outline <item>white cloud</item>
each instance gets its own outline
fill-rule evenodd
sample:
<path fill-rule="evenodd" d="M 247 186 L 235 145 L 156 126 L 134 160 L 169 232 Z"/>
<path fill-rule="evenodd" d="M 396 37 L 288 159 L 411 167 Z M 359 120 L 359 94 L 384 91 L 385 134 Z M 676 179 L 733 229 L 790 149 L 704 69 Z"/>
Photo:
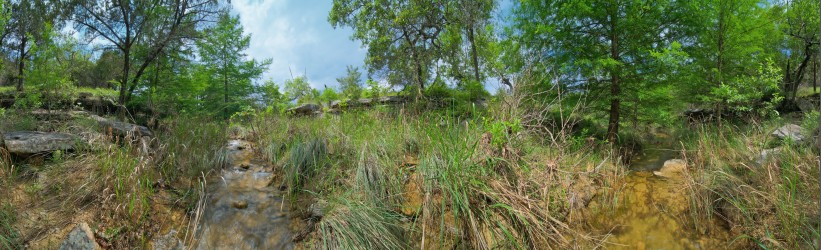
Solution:
<path fill-rule="evenodd" d="M 362 66 L 365 55 L 365 51 L 361 46 L 360 42 L 349 40 L 352 31 L 348 29 L 334 29 L 327 21 L 327 17 L 332 5 L 331 1 L 263 0 L 233 0 L 232 4 L 234 13 L 239 15 L 246 32 L 252 35 L 250 47 L 247 52 L 250 57 L 260 60 L 271 58 L 272 62 L 267 72 L 263 75 L 263 79 L 271 78 L 276 82 L 281 84 L 287 79 L 291 78 L 291 71 L 296 75 L 301 75 L 306 71 L 312 87 L 321 89 L 325 86 L 332 87 L 337 87 L 336 78 L 345 74 L 346 65 Z"/>

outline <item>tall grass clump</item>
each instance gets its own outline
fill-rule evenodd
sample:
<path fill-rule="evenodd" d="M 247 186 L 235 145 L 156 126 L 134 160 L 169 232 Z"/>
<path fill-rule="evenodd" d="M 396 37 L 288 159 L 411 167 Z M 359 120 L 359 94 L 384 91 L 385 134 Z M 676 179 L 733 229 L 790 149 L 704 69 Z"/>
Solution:
<path fill-rule="evenodd" d="M 325 140 L 317 138 L 303 140 L 298 140 L 293 143 L 290 150 L 288 161 L 284 166 L 285 178 L 285 182 L 288 188 L 290 194 L 294 194 L 301 189 L 306 180 L 318 173 L 327 161 L 328 148 Z"/>
<path fill-rule="evenodd" d="M 164 178 L 170 181 L 181 178 L 186 179 L 195 179 L 210 171 L 214 166 L 212 158 L 208 156 L 217 154 L 224 146 L 227 134 L 226 130 L 222 124 L 211 121 L 205 118 L 192 117 L 184 119 L 176 119 L 168 122 L 168 126 L 164 129 L 158 137 L 161 141 L 156 154 L 158 158 L 157 161 Z"/>
<path fill-rule="evenodd" d="M 332 200 L 331 210 L 317 226 L 321 241 L 321 249 L 391 249 L 408 249 L 409 245 L 405 240 L 404 231 L 400 225 L 400 215 L 379 206 L 348 197 L 344 195 L 342 197 Z"/>
<path fill-rule="evenodd" d="M 688 188 L 692 194 L 693 220 L 698 228 L 703 231 L 710 230 L 703 221 L 717 219 L 724 221 L 734 235 L 741 235 L 732 243 L 750 247 L 799 249 L 818 248 L 819 226 L 817 219 L 820 215 L 815 201 L 819 200 L 818 191 L 818 157 L 810 145 L 805 144 L 772 142 L 770 132 L 782 124 L 773 123 L 761 125 L 747 125 L 743 127 L 707 128 L 700 131 L 685 144 L 686 154 L 693 166 L 691 170 L 693 178 Z M 767 149 L 773 145 L 782 145 L 773 149 Z M 768 152 L 765 157 L 762 152 Z"/>
<path fill-rule="evenodd" d="M 365 200 L 373 204 L 396 204 L 398 189 L 402 184 L 392 177 L 396 175 L 389 175 L 385 167 L 378 163 L 374 157 L 366 157 L 366 153 L 367 149 L 362 149 L 354 178 L 354 189 L 363 194 Z"/>
<path fill-rule="evenodd" d="M 0 246 L 4 249 L 23 249 L 23 242 L 21 241 L 21 237 L 18 231 L 13 226 L 17 220 L 17 213 L 14 209 L 10 203 L 4 203 L 0 208 Z"/>

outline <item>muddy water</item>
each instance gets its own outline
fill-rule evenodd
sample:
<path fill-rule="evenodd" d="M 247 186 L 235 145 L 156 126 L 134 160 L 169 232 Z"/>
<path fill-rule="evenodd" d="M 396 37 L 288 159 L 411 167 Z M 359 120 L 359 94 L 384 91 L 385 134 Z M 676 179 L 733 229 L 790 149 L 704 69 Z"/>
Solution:
<path fill-rule="evenodd" d="M 247 142 L 233 139 L 226 147 L 228 154 L 228 167 L 216 178 L 208 181 L 205 209 L 199 227 L 199 237 L 197 249 L 293 249 L 292 234 L 289 228 L 291 221 L 287 213 L 288 204 L 279 195 L 279 191 L 269 185 L 272 181 L 273 176 L 269 169 L 255 160 L 251 145 Z"/>
<path fill-rule="evenodd" d="M 686 185 L 682 177 L 674 178 L 666 178 L 655 176 L 652 171 L 660 169 L 666 160 L 672 159 L 675 155 L 673 151 L 665 150 L 647 151 L 632 163 L 631 170 L 622 184 L 614 204 L 597 204 L 597 198 L 590 205 L 594 212 L 589 222 L 597 231 L 610 234 L 603 246 L 608 249 L 727 249 L 728 236 L 724 229 L 716 225 L 710 227 L 709 234 L 701 234 L 688 222 L 692 220 Z"/>

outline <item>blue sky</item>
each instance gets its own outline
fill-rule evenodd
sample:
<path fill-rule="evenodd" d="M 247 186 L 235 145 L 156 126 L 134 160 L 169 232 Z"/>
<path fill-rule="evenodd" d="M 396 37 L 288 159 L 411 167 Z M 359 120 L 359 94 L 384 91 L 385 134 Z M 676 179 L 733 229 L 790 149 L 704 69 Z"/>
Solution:
<path fill-rule="evenodd" d="M 313 88 L 323 89 L 325 85 L 335 88 L 338 84 L 335 79 L 346 74 L 346 65 L 363 66 L 366 52 L 360 42 L 349 40 L 353 30 L 346 28 L 335 29 L 326 21 L 333 1 L 311 0 L 232 0 L 232 11 L 239 16 L 246 33 L 252 34 L 250 46 L 246 53 L 252 58 L 259 59 L 271 58 L 273 62 L 261 80 L 272 79 L 282 86 L 284 81 L 291 78 L 290 68 L 295 76 L 306 74 Z"/>

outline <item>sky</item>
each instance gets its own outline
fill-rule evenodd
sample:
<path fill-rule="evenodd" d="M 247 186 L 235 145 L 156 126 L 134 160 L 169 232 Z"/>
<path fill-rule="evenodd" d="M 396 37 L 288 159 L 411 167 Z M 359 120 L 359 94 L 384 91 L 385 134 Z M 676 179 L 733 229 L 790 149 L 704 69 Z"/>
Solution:
<path fill-rule="evenodd" d="M 332 1 L 322 0 L 231 0 L 232 12 L 238 15 L 246 33 L 251 35 L 250 48 L 246 51 L 249 57 L 259 60 L 270 58 L 273 62 L 259 82 L 270 79 L 282 86 L 286 80 L 291 78 L 291 71 L 294 76 L 306 75 L 312 87 L 323 90 L 325 86 L 337 88 L 338 84 L 335 79 L 345 75 L 347 65 L 363 67 L 366 50 L 359 41 L 352 41 L 350 37 L 353 31 L 349 28 L 333 28 L 327 20 L 328 14 L 332 6 Z"/>

